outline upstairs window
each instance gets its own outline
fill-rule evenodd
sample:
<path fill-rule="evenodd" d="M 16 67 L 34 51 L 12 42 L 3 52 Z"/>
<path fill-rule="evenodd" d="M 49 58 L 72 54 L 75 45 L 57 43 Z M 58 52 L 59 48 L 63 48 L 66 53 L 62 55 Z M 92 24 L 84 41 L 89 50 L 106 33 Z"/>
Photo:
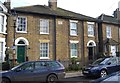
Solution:
<path fill-rule="evenodd" d="M 22 16 L 19 16 L 17 19 L 17 32 L 24 32 L 22 33 L 27 32 L 27 18 Z"/>
<path fill-rule="evenodd" d="M 40 34 L 49 34 L 49 20 L 47 19 L 40 19 Z"/>
<path fill-rule="evenodd" d="M 106 28 L 106 34 L 107 38 L 111 38 L 111 28 L 112 27 L 108 26 Z"/>
<path fill-rule="evenodd" d="M 0 32 L 3 33 L 4 31 L 4 16 L 2 15 L 0 15 Z"/>
<path fill-rule="evenodd" d="M 70 20 L 70 35 L 73 36 L 77 36 L 77 21 L 74 21 Z"/>
<path fill-rule="evenodd" d="M 92 22 L 88 22 L 88 36 L 94 36 L 94 23 Z"/>

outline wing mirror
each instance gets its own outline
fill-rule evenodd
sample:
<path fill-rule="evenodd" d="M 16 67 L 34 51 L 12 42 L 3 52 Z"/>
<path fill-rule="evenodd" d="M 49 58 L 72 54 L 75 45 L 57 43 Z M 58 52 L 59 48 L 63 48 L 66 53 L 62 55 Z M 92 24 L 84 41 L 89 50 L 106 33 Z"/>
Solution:
<path fill-rule="evenodd" d="M 14 71 L 19 72 L 21 71 L 21 68 L 19 68 Z"/>
<path fill-rule="evenodd" d="M 108 62 L 108 65 L 112 64 L 110 63 L 112 62 Z"/>

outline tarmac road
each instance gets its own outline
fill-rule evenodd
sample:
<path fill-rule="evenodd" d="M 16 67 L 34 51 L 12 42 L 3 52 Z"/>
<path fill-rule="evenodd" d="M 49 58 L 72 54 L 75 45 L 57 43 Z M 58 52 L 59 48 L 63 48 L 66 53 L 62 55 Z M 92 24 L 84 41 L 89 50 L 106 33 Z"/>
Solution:
<path fill-rule="evenodd" d="M 70 77 L 62 79 L 61 82 L 64 83 L 90 83 L 96 79 L 94 78 L 87 78 L 83 76 L 73 76 L 75 77 Z"/>
<path fill-rule="evenodd" d="M 97 79 L 95 78 L 89 78 L 91 77 L 87 78 L 89 77 L 84 77 L 81 72 L 74 72 L 70 73 L 66 73 L 66 74 L 65 78 L 60 81 L 63 83 L 90 83 L 95 80 Z"/>

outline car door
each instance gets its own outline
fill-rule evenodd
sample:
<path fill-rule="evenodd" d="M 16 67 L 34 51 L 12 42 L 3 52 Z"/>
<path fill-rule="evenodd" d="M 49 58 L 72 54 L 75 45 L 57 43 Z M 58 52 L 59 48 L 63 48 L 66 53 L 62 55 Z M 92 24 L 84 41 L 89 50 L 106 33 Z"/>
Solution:
<path fill-rule="evenodd" d="M 46 65 L 47 67 L 46 62 L 42 61 L 37 61 L 36 63 L 35 61 L 35 65 L 34 76 L 34 81 L 39 81 L 40 82 L 45 81 L 49 73 L 48 68 L 47 69 Z"/>
<path fill-rule="evenodd" d="M 119 71 L 120 69 L 120 57 L 116 57 L 117 63 L 117 71 Z"/>
<path fill-rule="evenodd" d="M 14 71 L 13 78 L 14 76 L 15 81 L 34 81 L 34 73 L 33 75 L 34 67 L 34 63 L 33 62 L 29 62 L 29 63 L 24 64 L 15 70 Z"/>
<path fill-rule="evenodd" d="M 118 68 L 117 61 L 115 57 L 114 57 L 110 58 L 110 59 L 107 63 L 107 67 L 108 73 L 112 73 L 118 71 Z"/>

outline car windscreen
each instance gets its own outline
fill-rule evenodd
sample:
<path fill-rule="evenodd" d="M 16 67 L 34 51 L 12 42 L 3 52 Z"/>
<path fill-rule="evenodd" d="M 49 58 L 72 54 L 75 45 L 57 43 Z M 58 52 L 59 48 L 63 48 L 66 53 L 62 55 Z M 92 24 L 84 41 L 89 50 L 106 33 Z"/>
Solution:
<path fill-rule="evenodd" d="M 110 59 L 108 58 L 99 58 L 101 59 L 97 59 L 94 63 L 93 61 L 92 65 L 105 64 L 106 64 L 106 62 Z"/>

